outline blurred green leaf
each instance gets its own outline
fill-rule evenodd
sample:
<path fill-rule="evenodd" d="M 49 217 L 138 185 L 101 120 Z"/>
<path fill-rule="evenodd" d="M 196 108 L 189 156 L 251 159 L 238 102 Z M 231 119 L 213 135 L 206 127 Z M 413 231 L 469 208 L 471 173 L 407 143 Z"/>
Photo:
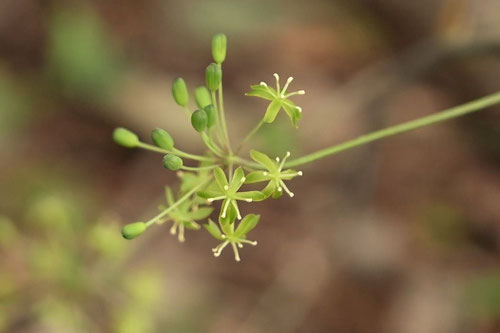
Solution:
<path fill-rule="evenodd" d="M 465 302 L 468 313 L 477 318 L 487 318 L 491 319 L 500 317 L 500 271 L 487 274 L 472 279 L 465 285 Z"/>
<path fill-rule="evenodd" d="M 113 87 L 117 82 L 121 64 L 117 51 L 113 48 L 113 43 L 96 13 L 85 7 L 76 8 L 58 8 L 50 19 L 48 34 L 48 63 L 50 72 L 60 84 L 66 94 L 71 97 L 89 98 L 93 100 L 100 100 L 107 97 Z"/>

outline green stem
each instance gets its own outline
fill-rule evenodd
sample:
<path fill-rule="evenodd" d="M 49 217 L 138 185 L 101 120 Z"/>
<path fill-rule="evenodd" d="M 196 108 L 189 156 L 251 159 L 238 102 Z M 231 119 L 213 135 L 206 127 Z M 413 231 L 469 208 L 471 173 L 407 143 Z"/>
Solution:
<path fill-rule="evenodd" d="M 211 179 L 211 177 L 199 184 L 192 189 L 188 192 L 182 197 L 173 204 L 157 215 L 148 221 L 146 223 L 147 228 L 148 227 L 155 222 L 162 218 L 179 205 L 186 200 L 197 191 L 208 183 Z"/>
<path fill-rule="evenodd" d="M 204 143 L 207 147 L 211 151 L 216 155 L 220 157 L 224 157 L 224 153 L 213 141 L 206 133 L 207 132 L 201 132 L 201 136 Z"/>
<path fill-rule="evenodd" d="M 262 119 L 249 133 L 242 141 L 239 145 L 236 151 L 237 154 L 243 147 L 246 142 L 259 130 L 264 123 L 264 119 Z"/>
<path fill-rule="evenodd" d="M 285 163 L 285 167 L 292 167 L 301 165 L 347 150 L 387 137 L 401 133 L 407 132 L 419 128 L 451 119 L 489 107 L 496 104 L 500 103 L 500 92 L 495 93 L 461 105 L 447 109 L 438 113 L 390 127 L 361 136 L 357 138 L 304 156 L 296 159 L 291 160 Z"/>
<path fill-rule="evenodd" d="M 217 136 L 220 144 L 222 145 L 223 144 L 221 138 L 222 137 L 224 137 L 225 138 L 223 129 L 222 124 L 220 112 L 219 110 L 220 108 L 218 105 L 216 96 L 214 91 L 212 91 L 211 94 L 212 103 L 215 108 L 217 117 L 216 125 L 218 130 L 217 132 Z"/>
<path fill-rule="evenodd" d="M 204 161 L 213 162 L 215 158 L 201 156 L 188 153 L 179 150 L 175 148 L 171 150 L 166 150 L 146 143 L 140 142 L 138 145 L 139 148 L 141 148 L 152 151 L 164 154 L 173 154 L 190 159 L 200 161 Z"/>
<path fill-rule="evenodd" d="M 224 108 L 223 97 L 223 92 L 222 81 L 221 83 L 218 90 L 220 116 L 224 135 L 226 142 L 228 151 L 231 153 L 230 141 L 229 138 L 226 121 Z"/>
<path fill-rule="evenodd" d="M 221 165 L 217 164 L 214 164 L 214 165 L 199 167 L 182 166 L 181 169 L 187 171 L 195 171 L 208 170 L 213 169 Z"/>

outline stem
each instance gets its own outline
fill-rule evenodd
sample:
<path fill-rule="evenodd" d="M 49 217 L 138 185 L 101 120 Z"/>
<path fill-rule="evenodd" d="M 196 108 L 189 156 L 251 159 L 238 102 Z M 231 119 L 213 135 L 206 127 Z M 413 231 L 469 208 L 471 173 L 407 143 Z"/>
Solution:
<path fill-rule="evenodd" d="M 218 92 L 218 93 L 220 108 L 219 108 L 222 127 L 227 146 L 228 151 L 231 152 L 230 142 L 228 134 L 227 126 L 226 121 L 224 108 L 223 97 L 223 92 L 222 81 L 219 87 Z"/>
<path fill-rule="evenodd" d="M 206 157 L 198 155 L 187 153 L 174 148 L 171 150 L 166 150 L 143 142 L 138 143 L 138 147 L 148 150 L 164 154 L 174 154 L 183 157 L 199 161 L 205 161 L 212 162 L 215 160 L 214 159 L 210 157 Z"/>
<path fill-rule="evenodd" d="M 146 226 L 148 227 L 152 224 L 158 220 L 162 218 L 179 205 L 186 200 L 193 194 L 202 187 L 206 185 L 211 179 L 211 177 L 206 180 L 205 181 L 200 183 L 188 192 L 186 194 L 173 204 L 167 208 L 159 214 L 148 221 L 146 222 Z"/>
<path fill-rule="evenodd" d="M 284 167 L 291 167 L 306 164 L 325 157 L 331 155 L 387 137 L 401 133 L 407 132 L 415 129 L 448 120 L 489 107 L 496 104 L 500 103 L 500 92 L 498 92 L 455 107 L 444 110 L 438 113 L 390 127 L 361 136 L 355 139 L 351 140 L 335 145 L 287 162 Z"/>
<path fill-rule="evenodd" d="M 262 119 L 250 132 L 242 141 L 238 147 L 236 151 L 237 154 L 242 148 L 247 141 L 259 130 L 264 123 L 264 119 Z"/>
<path fill-rule="evenodd" d="M 216 155 L 220 157 L 224 157 L 224 153 L 213 141 L 206 133 L 207 132 L 201 132 L 201 136 L 204 143 L 207 147 L 211 151 Z"/>
<path fill-rule="evenodd" d="M 218 105 L 216 96 L 214 91 L 211 91 L 211 95 L 212 103 L 216 109 L 217 119 L 216 125 L 218 130 L 217 135 L 219 142 L 221 145 L 223 144 L 221 138 L 221 136 L 225 138 L 224 133 L 222 126 L 221 116 L 219 111 L 220 107 Z"/>
<path fill-rule="evenodd" d="M 191 171 L 195 171 L 208 170 L 213 169 L 221 165 L 217 164 L 214 164 L 214 165 L 199 167 L 182 166 L 181 168 L 182 170 Z"/>

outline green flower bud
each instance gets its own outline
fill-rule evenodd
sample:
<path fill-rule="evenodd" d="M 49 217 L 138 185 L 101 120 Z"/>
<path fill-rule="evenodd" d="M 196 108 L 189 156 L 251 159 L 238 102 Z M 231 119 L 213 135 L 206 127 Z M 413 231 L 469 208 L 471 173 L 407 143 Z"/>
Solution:
<path fill-rule="evenodd" d="M 208 118 L 207 113 L 203 110 L 197 110 L 192 114 L 191 118 L 191 122 L 193 127 L 197 132 L 201 132 L 205 130 L 207 127 L 208 122 Z"/>
<path fill-rule="evenodd" d="M 127 129 L 121 127 L 114 129 L 113 136 L 113 140 L 119 145 L 130 148 L 133 148 L 138 146 L 139 142 L 138 136 L 134 133 Z"/>
<path fill-rule="evenodd" d="M 132 223 L 125 225 L 122 229 L 122 236 L 127 239 L 132 239 L 137 237 L 143 233 L 147 228 L 146 223 L 142 222 L 134 222 L 136 223 Z"/>
<path fill-rule="evenodd" d="M 160 128 L 157 128 L 152 131 L 151 137 L 156 146 L 157 146 L 163 149 L 170 150 L 174 147 L 174 141 L 170 134 L 164 130 Z"/>
<path fill-rule="evenodd" d="M 215 108 L 212 104 L 211 104 L 203 108 L 203 109 L 207 115 L 207 128 L 211 128 L 216 122 L 217 118 L 217 112 Z"/>
<path fill-rule="evenodd" d="M 212 39 L 212 54 L 214 61 L 218 64 L 222 64 L 224 61 L 226 56 L 227 44 L 227 39 L 225 34 L 221 33 L 215 35 Z"/>
<path fill-rule="evenodd" d="M 181 78 L 179 77 L 174 80 L 172 86 L 172 94 L 175 101 L 179 106 L 186 107 L 189 99 L 188 92 L 185 81 Z"/>
<path fill-rule="evenodd" d="M 205 75 L 207 88 L 212 91 L 216 91 L 219 87 L 221 83 L 222 77 L 222 70 L 219 64 L 211 63 L 211 64 L 207 66 Z"/>
<path fill-rule="evenodd" d="M 168 169 L 174 171 L 176 171 L 180 169 L 183 165 L 183 160 L 179 157 L 175 155 L 171 154 L 168 154 L 164 156 L 163 161 L 163 166 Z"/>
<path fill-rule="evenodd" d="M 199 86 L 194 90 L 195 101 L 198 107 L 199 108 L 203 108 L 208 105 L 212 103 L 211 96 L 209 90 L 204 86 Z"/>

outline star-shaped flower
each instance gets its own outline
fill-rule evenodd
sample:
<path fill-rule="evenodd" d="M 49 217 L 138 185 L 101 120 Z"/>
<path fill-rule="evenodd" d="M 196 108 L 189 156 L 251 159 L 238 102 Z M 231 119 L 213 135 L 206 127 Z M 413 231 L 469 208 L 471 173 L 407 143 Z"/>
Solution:
<path fill-rule="evenodd" d="M 246 93 L 247 96 L 256 96 L 271 101 L 264 116 L 264 122 L 268 123 L 272 123 L 275 119 L 280 109 L 283 108 L 291 120 L 294 127 L 298 127 L 298 120 L 300 120 L 302 116 L 302 109 L 293 102 L 289 98 L 295 95 L 304 95 L 305 91 L 303 90 L 287 93 L 288 86 L 293 81 L 293 77 L 288 78 L 283 88 L 280 90 L 279 74 L 273 73 L 276 80 L 276 89 L 270 87 L 264 82 L 262 82 L 258 85 L 251 85 L 252 92 Z"/>
<path fill-rule="evenodd" d="M 259 191 L 251 191 L 237 192 L 245 182 L 246 178 L 244 175 L 244 170 L 239 166 L 234 172 L 230 183 L 229 183 L 223 170 L 219 167 L 214 169 L 214 176 L 216 181 L 211 184 L 207 189 L 198 193 L 199 196 L 206 198 L 209 203 L 219 200 L 223 200 L 222 204 L 220 217 L 224 219 L 227 215 L 228 211 L 235 210 L 237 219 L 241 219 L 241 215 L 238 206 L 237 201 L 247 201 L 245 202 L 259 201 L 265 199 L 265 195 Z"/>
<path fill-rule="evenodd" d="M 218 257 L 227 245 L 231 244 L 236 261 L 240 261 L 240 258 L 238 248 L 242 248 L 244 243 L 255 246 L 258 242 L 247 240 L 246 237 L 247 233 L 251 231 L 257 224 L 260 218 L 260 215 L 250 214 L 243 218 L 235 231 L 234 215 L 232 218 L 233 223 L 229 223 L 221 222 L 220 225 L 222 233 L 216 223 L 209 219 L 209 223 L 203 225 L 213 237 L 221 241 L 219 245 L 212 249 L 214 256 Z"/>
<path fill-rule="evenodd" d="M 303 175 L 302 171 L 296 171 L 291 169 L 283 170 L 286 160 L 290 156 L 290 152 L 287 152 L 284 158 L 280 161 L 279 157 L 273 160 L 265 154 L 252 149 L 250 153 L 253 160 L 265 168 L 267 171 L 255 171 L 248 174 L 246 178 L 246 184 L 267 181 L 269 181 L 266 187 L 262 191 L 267 197 L 271 195 L 275 198 L 280 197 L 284 191 L 288 193 L 291 198 L 295 195 L 291 192 L 285 184 L 284 181 L 293 179 L 294 177 Z"/>
<path fill-rule="evenodd" d="M 212 207 L 198 207 L 198 205 L 193 206 L 191 201 L 186 200 L 170 211 L 165 219 L 159 221 L 160 224 L 169 221 L 173 222 L 170 232 L 173 236 L 176 234 L 178 229 L 178 240 L 181 242 L 185 242 L 184 233 L 185 228 L 193 230 L 197 230 L 200 229 L 200 225 L 194 221 L 205 219 L 212 213 L 213 209 Z M 174 196 L 171 188 L 167 186 L 166 189 L 166 199 L 168 206 L 172 206 L 175 202 Z M 160 206 L 161 211 L 166 209 L 169 207 Z"/>

